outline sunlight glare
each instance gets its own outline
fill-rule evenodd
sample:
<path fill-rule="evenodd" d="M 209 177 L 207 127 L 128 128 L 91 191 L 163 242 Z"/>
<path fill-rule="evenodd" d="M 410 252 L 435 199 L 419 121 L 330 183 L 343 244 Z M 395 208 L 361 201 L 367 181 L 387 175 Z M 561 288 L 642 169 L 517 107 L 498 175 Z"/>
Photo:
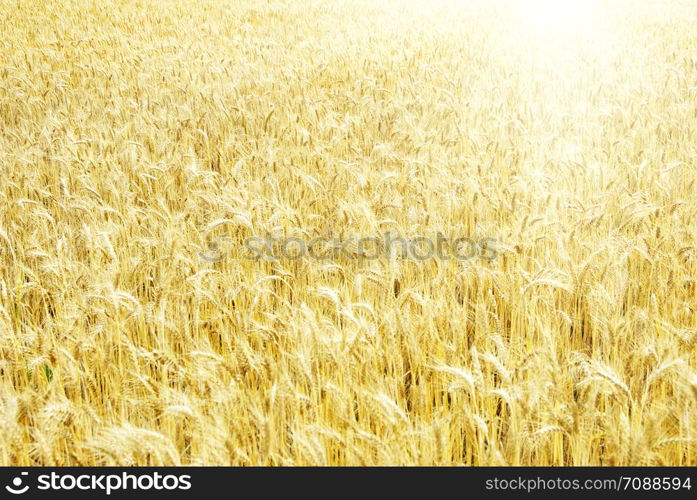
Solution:
<path fill-rule="evenodd" d="M 519 19 L 522 24 L 536 34 L 560 36 L 566 37 L 571 36 L 589 34 L 597 27 L 598 20 L 598 2 L 594 0 L 526 0 L 516 2 L 519 10 Z"/>

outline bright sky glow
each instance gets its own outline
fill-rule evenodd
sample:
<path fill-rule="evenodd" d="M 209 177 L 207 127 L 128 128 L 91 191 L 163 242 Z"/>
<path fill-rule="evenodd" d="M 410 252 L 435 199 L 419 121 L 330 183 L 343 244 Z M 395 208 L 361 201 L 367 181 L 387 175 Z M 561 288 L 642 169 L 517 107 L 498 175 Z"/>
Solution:
<path fill-rule="evenodd" d="M 520 0 L 516 2 L 517 15 L 521 24 L 538 34 L 554 35 L 563 37 L 581 35 L 594 32 L 599 20 L 598 0 Z"/>

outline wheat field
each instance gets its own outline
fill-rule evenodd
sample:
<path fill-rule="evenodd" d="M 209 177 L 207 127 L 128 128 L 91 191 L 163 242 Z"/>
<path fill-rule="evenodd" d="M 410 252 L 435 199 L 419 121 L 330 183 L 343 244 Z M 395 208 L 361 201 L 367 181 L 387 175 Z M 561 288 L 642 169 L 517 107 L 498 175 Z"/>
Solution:
<path fill-rule="evenodd" d="M 0 465 L 697 465 L 697 0 L 618 0 L 578 2 L 402 0 L 0 0 L 0 396 Z M 308 239 L 323 235 L 370 236 L 386 232 L 429 237 L 437 233 L 495 240 L 495 259 L 330 258 L 248 259 L 233 254 L 248 238 L 272 233 Z"/>

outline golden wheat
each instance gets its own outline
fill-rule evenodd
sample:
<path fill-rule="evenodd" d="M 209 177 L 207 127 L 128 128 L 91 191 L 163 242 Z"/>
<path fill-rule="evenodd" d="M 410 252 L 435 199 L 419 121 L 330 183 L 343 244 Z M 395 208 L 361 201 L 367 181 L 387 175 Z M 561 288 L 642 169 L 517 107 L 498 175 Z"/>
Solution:
<path fill-rule="evenodd" d="M 301 465 L 314 464 L 697 465 L 697 0 L 600 1 L 571 23 L 533 9 L 533 1 L 359 0 L 98 0 L 1 1 L 0 61 L 0 465 Z M 362 259 L 361 249 L 348 249 L 358 258 L 253 260 L 232 257 L 248 237 L 271 233 L 310 239 L 327 234 L 372 236 L 386 232 L 496 238 L 496 259 Z M 201 259 L 212 249 L 226 258 Z"/>

